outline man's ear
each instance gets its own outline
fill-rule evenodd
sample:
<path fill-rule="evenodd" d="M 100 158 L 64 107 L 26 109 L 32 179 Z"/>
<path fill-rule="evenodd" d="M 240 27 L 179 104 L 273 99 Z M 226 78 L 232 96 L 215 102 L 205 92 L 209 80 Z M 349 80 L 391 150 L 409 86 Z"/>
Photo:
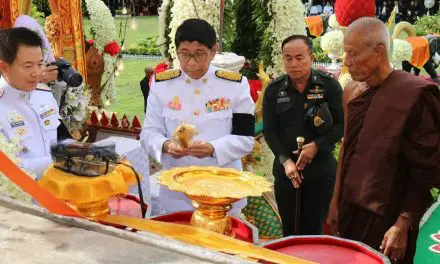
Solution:
<path fill-rule="evenodd" d="M 382 55 L 387 54 L 387 50 L 386 46 L 382 43 L 379 43 L 376 47 L 376 53 L 377 51 L 378 55 Z"/>
<path fill-rule="evenodd" d="M 0 60 L 0 73 L 3 75 L 7 72 L 9 68 L 9 64 L 2 60 Z"/>
<path fill-rule="evenodd" d="M 214 55 L 215 57 L 215 54 L 219 51 L 220 47 L 218 42 L 213 46 L 212 51 L 212 52 Z"/>

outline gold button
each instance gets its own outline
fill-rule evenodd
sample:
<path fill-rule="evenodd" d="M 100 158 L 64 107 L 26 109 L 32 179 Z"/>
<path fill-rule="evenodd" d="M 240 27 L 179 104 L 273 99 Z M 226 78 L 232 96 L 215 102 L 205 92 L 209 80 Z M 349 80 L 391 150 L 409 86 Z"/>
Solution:
<path fill-rule="evenodd" d="M 195 110 L 194 113 L 195 116 L 198 116 L 200 114 L 199 110 Z"/>
<path fill-rule="evenodd" d="M 29 151 L 30 150 L 26 147 L 22 147 L 24 148 L 22 149 L 23 153 L 28 153 Z"/>
<path fill-rule="evenodd" d="M 202 80 L 204 84 L 207 84 L 208 83 L 208 79 L 206 78 L 205 78 Z"/>
<path fill-rule="evenodd" d="M 194 91 L 195 94 L 198 95 L 199 95 L 201 91 L 199 90 L 201 89 L 196 88 Z"/>
<path fill-rule="evenodd" d="M 306 102 L 304 105 L 304 109 L 307 109 L 308 107 Z"/>
<path fill-rule="evenodd" d="M 186 79 L 186 83 L 189 84 L 191 83 L 191 80 L 190 79 Z"/>

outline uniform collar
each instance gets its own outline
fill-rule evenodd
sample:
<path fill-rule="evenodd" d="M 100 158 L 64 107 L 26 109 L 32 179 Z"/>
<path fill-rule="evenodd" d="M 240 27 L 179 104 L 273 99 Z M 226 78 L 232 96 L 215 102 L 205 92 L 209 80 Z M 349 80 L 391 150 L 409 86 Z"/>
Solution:
<path fill-rule="evenodd" d="M 311 84 L 325 85 L 324 84 L 324 83 L 320 75 L 319 75 L 317 70 L 313 69 L 311 71 Z"/>
<path fill-rule="evenodd" d="M 22 91 L 12 87 L 13 86 L 10 86 L 4 78 L 0 78 L 0 91 L 1 89 L 0 94 L 2 94 L 2 96 L 1 97 L 14 100 L 27 101 L 29 100 L 31 93 L 31 92 Z"/>
<path fill-rule="evenodd" d="M 196 83 L 200 82 L 204 83 L 208 83 L 208 80 L 210 76 L 215 75 L 216 67 L 210 65 L 206 73 L 199 79 L 193 79 L 190 77 L 181 69 L 182 75 L 183 76 L 184 76 L 186 84 L 187 83 L 192 83 L 196 82 Z"/>

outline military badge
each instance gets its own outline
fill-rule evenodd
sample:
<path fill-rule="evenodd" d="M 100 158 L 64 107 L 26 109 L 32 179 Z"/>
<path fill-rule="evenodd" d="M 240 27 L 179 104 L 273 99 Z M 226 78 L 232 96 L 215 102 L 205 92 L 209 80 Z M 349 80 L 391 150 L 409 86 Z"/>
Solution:
<path fill-rule="evenodd" d="M 315 116 L 313 120 L 314 125 L 315 127 L 319 127 L 325 122 L 321 117 L 317 116 Z"/>
<path fill-rule="evenodd" d="M 24 117 L 16 112 L 17 111 L 12 111 L 8 112 L 8 120 L 12 128 L 15 128 L 25 126 L 24 119 Z"/>
<path fill-rule="evenodd" d="M 322 99 L 324 98 L 324 95 L 321 93 L 317 93 L 319 94 L 307 94 L 307 99 L 311 100 Z"/>
<path fill-rule="evenodd" d="M 168 108 L 173 110 L 180 111 L 182 107 L 182 106 L 180 102 L 179 96 L 175 96 L 172 100 L 168 102 Z"/>
<path fill-rule="evenodd" d="M 47 120 L 44 121 L 44 125 L 47 126 L 49 126 L 51 123 L 51 121 L 47 119 Z"/>
<path fill-rule="evenodd" d="M 165 81 L 177 78 L 181 76 L 181 70 L 177 69 L 172 69 L 174 70 L 170 70 L 158 73 L 155 76 L 155 81 L 158 82 Z"/>
<path fill-rule="evenodd" d="M 311 93 L 318 94 L 322 94 L 324 91 L 324 89 L 320 89 L 320 88 L 319 86 L 315 86 L 315 88 L 308 91 Z"/>
<path fill-rule="evenodd" d="M 216 70 L 215 75 L 219 78 L 231 81 L 238 82 L 240 83 L 242 79 L 242 75 L 239 73 L 228 71 L 220 70 Z"/>
<path fill-rule="evenodd" d="M 52 108 L 46 111 L 43 110 L 41 114 L 40 113 L 40 118 L 43 119 L 45 119 L 50 116 L 54 114 L 55 114 L 55 110 Z"/>
<path fill-rule="evenodd" d="M 231 108 L 231 100 L 229 99 L 222 98 L 218 98 L 216 99 L 210 100 L 205 104 L 206 106 L 206 110 L 208 113 L 222 110 Z"/>
<path fill-rule="evenodd" d="M 27 134 L 27 130 L 23 127 L 21 127 L 16 130 L 16 134 L 21 137 L 22 137 Z"/>

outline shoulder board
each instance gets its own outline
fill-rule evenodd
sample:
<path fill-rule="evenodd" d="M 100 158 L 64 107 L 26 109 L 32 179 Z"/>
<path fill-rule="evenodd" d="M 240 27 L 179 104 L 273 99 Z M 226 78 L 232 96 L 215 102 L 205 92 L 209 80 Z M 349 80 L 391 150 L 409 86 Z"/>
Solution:
<path fill-rule="evenodd" d="M 39 83 L 37 86 L 36 90 L 40 91 L 51 92 L 52 92 L 52 89 L 47 85 L 43 83 Z"/>
<path fill-rule="evenodd" d="M 319 76 L 329 79 L 334 79 L 333 75 L 331 73 L 327 73 L 323 71 L 319 70 L 316 71 Z"/>
<path fill-rule="evenodd" d="M 181 70 L 179 69 L 171 69 L 173 70 L 169 70 L 155 74 L 155 81 L 158 82 L 165 81 L 169 80 L 174 79 L 181 76 Z"/>
<path fill-rule="evenodd" d="M 273 80 L 272 80 L 270 84 L 273 84 L 278 83 L 284 81 L 287 76 L 288 75 L 284 74 L 280 76 Z"/>
<path fill-rule="evenodd" d="M 219 78 L 231 81 L 238 82 L 240 83 L 242 80 L 242 75 L 239 73 L 228 71 L 220 70 L 216 70 L 215 75 Z"/>

